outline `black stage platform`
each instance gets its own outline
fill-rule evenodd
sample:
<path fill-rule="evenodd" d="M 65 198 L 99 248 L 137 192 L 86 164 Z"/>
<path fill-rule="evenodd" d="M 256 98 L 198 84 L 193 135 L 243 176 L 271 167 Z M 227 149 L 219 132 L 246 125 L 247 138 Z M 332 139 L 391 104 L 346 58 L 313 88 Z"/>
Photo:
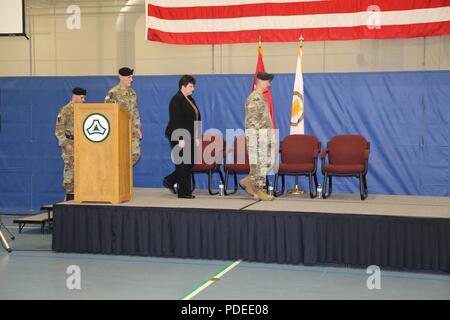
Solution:
<path fill-rule="evenodd" d="M 410 270 L 429 270 L 450 272 L 450 197 L 431 197 L 370 195 L 366 201 L 361 201 L 358 195 L 333 194 L 329 199 L 311 199 L 307 196 L 284 196 L 267 203 L 251 199 L 244 193 L 226 197 L 210 196 L 201 189 L 193 200 L 179 199 L 164 189 L 145 189 L 135 188 L 134 200 L 118 205 L 91 203 L 76 204 L 72 201 L 54 205 L 53 251 L 66 252 L 227 260 L 239 260 L 273 263 L 314 265 L 312 264 L 331 263 L 366 266 L 375 264 L 381 268 L 402 268 Z"/>

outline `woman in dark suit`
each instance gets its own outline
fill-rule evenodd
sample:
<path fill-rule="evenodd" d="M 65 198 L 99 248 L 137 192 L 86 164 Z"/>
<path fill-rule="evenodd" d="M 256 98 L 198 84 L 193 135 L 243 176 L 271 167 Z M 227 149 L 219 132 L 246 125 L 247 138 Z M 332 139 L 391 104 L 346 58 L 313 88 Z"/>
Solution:
<path fill-rule="evenodd" d="M 195 146 L 199 145 L 200 131 L 199 133 L 200 126 L 196 122 L 201 120 L 200 112 L 192 96 L 195 88 L 195 79 L 189 75 L 183 75 L 179 81 L 179 90 L 172 98 L 169 105 L 169 121 L 165 131 L 165 135 L 169 140 L 172 150 L 172 161 L 174 161 L 176 169 L 169 175 L 164 178 L 163 185 L 175 194 L 174 184 L 178 183 L 178 198 L 192 199 L 196 197 L 192 195 L 191 171 L 194 161 L 194 154 Z"/>

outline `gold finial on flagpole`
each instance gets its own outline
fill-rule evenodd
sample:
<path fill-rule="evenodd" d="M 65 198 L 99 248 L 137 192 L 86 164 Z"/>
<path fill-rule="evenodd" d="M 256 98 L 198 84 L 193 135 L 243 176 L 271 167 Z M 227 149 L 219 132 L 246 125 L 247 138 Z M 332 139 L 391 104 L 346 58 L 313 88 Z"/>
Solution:
<path fill-rule="evenodd" d="M 303 44 L 304 38 L 302 34 L 301 35 L 298 39 L 299 40 L 299 44 L 298 51 L 297 49 L 299 55 L 302 56 Z"/>
<path fill-rule="evenodd" d="M 259 45 L 260 48 L 262 45 L 262 36 L 259 36 L 259 41 L 258 39 Z"/>

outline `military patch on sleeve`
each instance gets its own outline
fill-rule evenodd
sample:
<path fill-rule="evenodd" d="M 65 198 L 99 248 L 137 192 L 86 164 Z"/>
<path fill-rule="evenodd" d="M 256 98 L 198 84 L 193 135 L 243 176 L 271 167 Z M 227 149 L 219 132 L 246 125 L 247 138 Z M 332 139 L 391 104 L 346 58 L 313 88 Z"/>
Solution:
<path fill-rule="evenodd" d="M 60 122 L 62 117 L 61 117 L 60 113 L 57 118 L 57 121 Z"/>

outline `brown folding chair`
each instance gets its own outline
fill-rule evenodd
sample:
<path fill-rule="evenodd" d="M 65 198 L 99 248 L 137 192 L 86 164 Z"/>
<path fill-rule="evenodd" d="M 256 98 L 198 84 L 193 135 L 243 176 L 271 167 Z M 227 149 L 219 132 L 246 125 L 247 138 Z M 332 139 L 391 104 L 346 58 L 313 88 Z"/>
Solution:
<path fill-rule="evenodd" d="M 296 176 L 308 176 L 309 180 L 309 190 L 311 199 L 317 196 L 316 188 L 313 187 L 312 182 L 313 177 L 315 185 L 317 188 L 317 159 L 321 148 L 321 144 L 315 136 L 302 134 L 297 134 L 293 135 L 290 135 L 284 138 L 280 145 L 281 161 L 279 165 L 278 171 L 275 176 L 274 191 L 274 195 L 277 197 L 283 194 L 285 190 L 285 175 Z M 278 177 L 282 176 L 282 190 L 278 192 Z"/>
<path fill-rule="evenodd" d="M 242 135 L 235 138 L 233 145 L 233 149 L 228 151 L 233 153 L 233 160 L 228 163 L 226 160 L 224 165 L 225 179 L 225 184 L 224 191 L 225 195 L 229 195 L 233 194 L 237 192 L 238 188 L 237 174 L 248 174 L 250 170 L 249 160 L 247 148 L 245 135 Z M 234 180 L 234 188 L 232 192 L 228 192 L 229 176 L 232 173 Z"/>
<path fill-rule="evenodd" d="M 361 135 L 335 135 L 327 144 L 327 148 L 322 149 L 322 171 L 324 178 L 322 195 L 324 199 L 330 196 L 332 192 L 332 176 L 355 176 L 359 178 L 360 186 L 360 192 L 361 200 L 367 199 L 368 193 L 366 175 L 368 171 L 368 161 L 370 150 L 370 143 Z M 329 182 L 329 193 L 326 192 L 327 186 L 327 177 Z M 325 159 L 328 154 L 328 164 L 325 163 Z"/>
<path fill-rule="evenodd" d="M 224 154 L 224 145 L 222 136 L 218 135 L 214 135 L 210 136 L 203 136 L 201 143 L 203 148 L 196 148 L 197 152 L 201 152 L 201 154 L 197 154 L 197 159 L 201 159 L 201 163 L 195 163 L 192 168 L 192 182 L 193 190 L 195 190 L 196 183 L 195 180 L 195 174 L 202 173 L 208 174 L 208 190 L 210 195 L 215 195 L 219 194 L 219 191 L 213 191 L 212 186 L 212 179 L 214 173 L 218 173 L 220 177 L 222 184 L 224 184 L 224 179 L 220 167 L 223 162 Z M 217 148 L 214 147 L 216 144 L 221 147 Z"/>

